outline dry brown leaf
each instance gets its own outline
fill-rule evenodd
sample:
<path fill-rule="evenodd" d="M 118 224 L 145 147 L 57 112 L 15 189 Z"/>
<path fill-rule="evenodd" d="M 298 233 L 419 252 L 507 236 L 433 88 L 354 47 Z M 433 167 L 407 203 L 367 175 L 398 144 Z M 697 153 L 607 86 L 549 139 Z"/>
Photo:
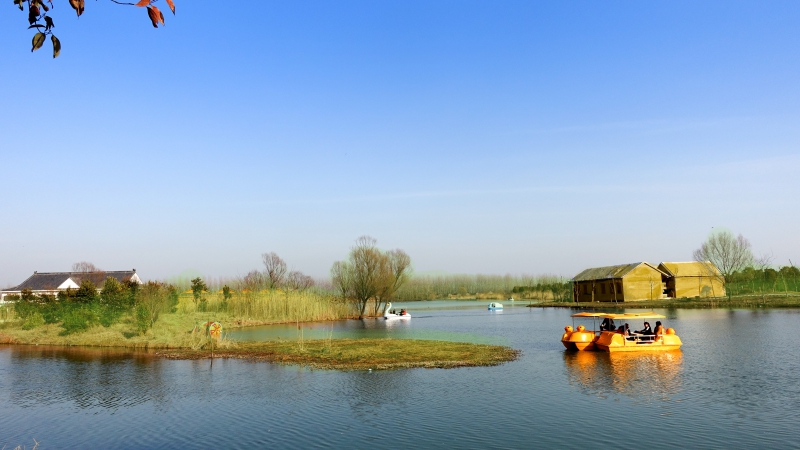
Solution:
<path fill-rule="evenodd" d="M 51 39 L 53 46 L 53 58 L 54 58 L 58 57 L 60 53 L 61 47 L 60 41 L 53 35 L 51 35 Z"/>
<path fill-rule="evenodd" d="M 163 13 L 155 6 L 151 6 L 153 7 L 149 7 L 155 12 L 156 16 L 157 22 L 160 21 L 163 26 L 164 24 L 164 18 Z"/>
<path fill-rule="evenodd" d="M 175 14 L 175 6 L 173 0 L 166 0 L 167 3 L 170 9 L 173 14 L 174 16 Z"/>
<path fill-rule="evenodd" d="M 148 15 L 154 27 L 157 28 L 159 20 L 158 14 L 155 10 L 154 12 L 155 7 L 152 7 L 148 6 L 147 9 Z"/>
<path fill-rule="evenodd" d="M 69 0 L 70 5 L 71 5 L 76 12 L 78 17 L 79 16 L 84 12 L 85 5 L 85 1 L 83 0 Z"/>
<path fill-rule="evenodd" d="M 135 4 L 135 6 L 139 7 L 143 7 L 148 5 L 150 4 L 152 0 L 142 0 Z"/>
<path fill-rule="evenodd" d="M 39 32 L 34 35 L 34 36 L 32 40 L 32 48 L 31 52 L 37 50 L 42 47 L 43 44 L 45 39 L 45 35 L 43 33 Z"/>

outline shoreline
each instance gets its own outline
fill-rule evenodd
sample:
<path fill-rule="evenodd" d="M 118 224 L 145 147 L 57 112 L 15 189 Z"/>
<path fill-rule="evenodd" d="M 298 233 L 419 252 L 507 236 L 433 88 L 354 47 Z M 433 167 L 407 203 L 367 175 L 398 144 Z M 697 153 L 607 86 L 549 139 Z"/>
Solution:
<path fill-rule="evenodd" d="M 741 309 L 783 309 L 800 308 L 800 294 L 793 293 L 791 294 L 774 294 L 739 296 L 735 297 L 695 298 L 665 299 L 624 302 L 544 302 L 530 304 L 526 307 L 535 308 L 558 308 L 581 309 L 712 309 L 728 308 Z"/>

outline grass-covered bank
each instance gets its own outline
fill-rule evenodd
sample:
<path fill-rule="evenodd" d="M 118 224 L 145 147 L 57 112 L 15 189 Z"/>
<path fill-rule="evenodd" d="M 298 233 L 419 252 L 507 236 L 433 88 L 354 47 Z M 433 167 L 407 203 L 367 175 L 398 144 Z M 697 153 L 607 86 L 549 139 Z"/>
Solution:
<path fill-rule="evenodd" d="M 214 358 L 229 358 L 287 364 L 297 364 L 322 369 L 349 370 L 378 370 L 412 368 L 448 368 L 482 366 L 492 366 L 515 360 L 519 355 L 519 351 L 503 346 L 441 341 L 394 339 L 332 339 L 299 342 L 285 341 L 235 343 L 232 347 L 215 350 Z M 208 359 L 211 355 L 209 350 L 176 349 L 161 351 L 156 354 L 171 359 Z"/>
<path fill-rule="evenodd" d="M 0 342 L 11 343 L 49 345 L 71 345 L 138 348 L 192 348 L 198 346 L 201 324 L 210 321 L 220 322 L 225 330 L 238 327 L 265 324 L 334 320 L 352 317 L 352 310 L 349 305 L 332 297 L 309 292 L 288 291 L 238 292 L 226 296 L 221 293 L 204 293 L 200 302 L 190 293 L 177 293 L 173 290 L 160 288 L 149 290 L 146 286 L 138 289 L 122 307 L 112 309 L 104 298 L 81 301 L 69 299 L 35 299 L 31 301 L 22 300 L 0 307 Z M 114 313 L 111 320 L 106 320 L 110 309 Z"/>
<path fill-rule="evenodd" d="M 800 308 L 800 293 L 783 293 L 781 294 L 772 294 L 709 298 L 685 298 L 650 300 L 630 302 L 584 302 L 580 303 L 570 302 L 543 302 L 527 305 L 531 307 L 554 307 L 588 309 L 601 309 L 605 310 L 616 308 L 635 309 L 639 308 L 644 309 L 698 309 L 731 308 L 745 309 L 758 308 Z"/>
<path fill-rule="evenodd" d="M 65 296 L 59 299 L 30 296 L 0 308 L 0 343 L 57 346 L 111 347 L 143 350 L 148 349 L 162 350 L 161 356 L 174 359 L 201 359 L 210 357 L 212 341 L 203 325 L 211 320 L 223 325 L 223 338 L 214 342 L 215 357 L 243 359 L 302 365 L 318 368 L 345 370 L 414 368 L 418 367 L 441 368 L 496 365 L 516 358 L 518 352 L 508 347 L 444 341 L 383 339 L 258 342 L 236 342 L 224 338 L 224 330 L 252 325 L 333 320 L 353 317 L 354 311 L 352 304 L 328 295 L 306 291 L 274 290 L 226 292 L 179 293 L 173 286 L 149 283 L 125 292 L 116 300 L 106 293 L 102 296 L 95 295 L 95 289 L 85 289 L 86 296 Z"/>

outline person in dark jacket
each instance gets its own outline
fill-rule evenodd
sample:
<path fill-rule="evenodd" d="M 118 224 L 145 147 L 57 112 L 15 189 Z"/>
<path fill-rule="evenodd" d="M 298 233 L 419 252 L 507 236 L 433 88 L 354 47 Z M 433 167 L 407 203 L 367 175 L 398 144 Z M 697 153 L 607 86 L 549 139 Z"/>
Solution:
<path fill-rule="evenodd" d="M 636 331 L 637 334 L 650 335 L 654 334 L 650 326 L 649 322 L 644 322 L 644 328 Z"/>
<path fill-rule="evenodd" d="M 613 319 L 607 318 L 605 318 L 602 322 L 600 326 L 600 331 L 615 331 L 616 329 Z"/>

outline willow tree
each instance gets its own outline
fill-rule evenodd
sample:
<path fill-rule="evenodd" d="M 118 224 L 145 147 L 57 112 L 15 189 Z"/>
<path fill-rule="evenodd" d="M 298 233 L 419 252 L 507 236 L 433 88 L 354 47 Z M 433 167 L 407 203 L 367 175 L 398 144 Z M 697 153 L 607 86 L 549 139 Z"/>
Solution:
<path fill-rule="evenodd" d="M 410 257 L 400 249 L 384 252 L 376 247 L 376 240 L 368 236 L 362 236 L 356 240 L 355 245 L 351 248 L 347 261 L 336 261 L 331 268 L 331 276 L 333 284 L 343 297 L 351 301 L 359 312 L 359 318 L 363 318 L 371 302 L 373 306 L 372 313 L 377 315 L 383 305 L 384 309 L 387 302 L 392 299 L 395 293 L 410 277 Z"/>
<path fill-rule="evenodd" d="M 23 12 L 27 9 L 27 20 L 29 24 L 28 29 L 35 29 L 36 31 L 32 39 L 32 52 L 42 48 L 48 35 L 52 44 L 54 58 L 59 56 L 61 49 L 61 43 L 52 31 L 55 26 L 53 18 L 54 0 L 13 0 L 14 4 Z M 159 23 L 165 25 L 164 15 L 155 4 L 159 0 L 141 0 L 137 2 L 124 2 L 116 0 L 110 0 L 114 4 L 145 8 L 152 26 L 158 28 Z M 67 0 L 79 18 L 85 12 L 85 0 Z M 173 0 L 164 0 L 174 16 L 175 8 Z"/>

